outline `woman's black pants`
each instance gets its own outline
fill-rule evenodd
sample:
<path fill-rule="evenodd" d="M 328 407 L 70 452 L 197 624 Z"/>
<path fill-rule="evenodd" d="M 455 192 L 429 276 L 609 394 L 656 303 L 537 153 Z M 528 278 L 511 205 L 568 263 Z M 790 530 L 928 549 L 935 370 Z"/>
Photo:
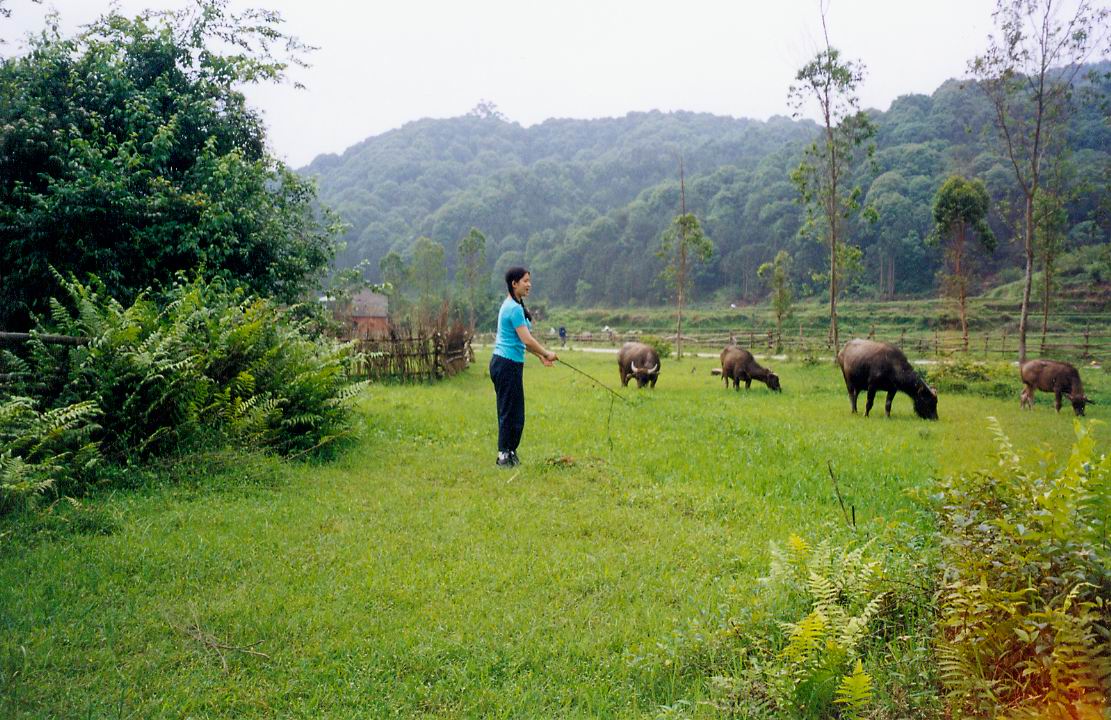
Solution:
<path fill-rule="evenodd" d="M 489 367 L 490 377 L 494 385 L 497 399 L 498 431 L 498 452 L 517 451 L 525 422 L 523 379 L 523 364 L 510 360 L 499 355 L 493 355 Z"/>

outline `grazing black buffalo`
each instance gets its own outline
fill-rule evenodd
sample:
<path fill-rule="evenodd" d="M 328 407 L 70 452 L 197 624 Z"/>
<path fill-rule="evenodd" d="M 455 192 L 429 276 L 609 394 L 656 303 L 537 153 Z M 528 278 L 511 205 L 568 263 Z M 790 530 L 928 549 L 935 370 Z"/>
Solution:
<path fill-rule="evenodd" d="M 917 374 L 902 351 L 890 344 L 854 338 L 838 353 L 837 360 L 842 370 L 852 407 L 852 413 L 857 413 L 857 394 L 863 391 L 867 391 L 866 418 L 873 405 L 876 392 L 887 391 L 885 407 L 886 415 L 890 417 L 891 403 L 897 391 L 901 391 L 911 396 L 916 414 L 921 418 L 937 420 L 937 394 Z"/>
<path fill-rule="evenodd" d="M 727 389 L 731 380 L 735 390 L 739 389 L 739 381 L 744 381 L 746 389 L 750 389 L 751 383 L 754 379 L 765 383 L 770 390 L 780 392 L 781 388 L 778 376 L 757 363 L 752 353 L 747 350 L 734 346 L 729 346 L 722 350 L 720 357 L 722 376 Z"/>
<path fill-rule="evenodd" d="M 1055 409 L 1060 412 L 1063 395 L 1068 397 L 1077 416 L 1084 416 L 1086 405 L 1094 402 L 1086 398 L 1077 368 L 1068 363 L 1049 360 L 1029 360 L 1021 365 L 1020 374 L 1024 386 L 1021 396 L 1020 406 L 1024 408 L 1032 407 L 1035 391 L 1052 392 L 1055 396 Z"/>
<path fill-rule="evenodd" d="M 654 388 L 659 375 L 660 361 L 657 351 L 649 345 L 637 342 L 627 342 L 621 348 L 618 354 L 618 362 L 622 386 L 627 386 L 630 377 L 635 377 L 638 388 L 642 388 L 647 384 Z"/>

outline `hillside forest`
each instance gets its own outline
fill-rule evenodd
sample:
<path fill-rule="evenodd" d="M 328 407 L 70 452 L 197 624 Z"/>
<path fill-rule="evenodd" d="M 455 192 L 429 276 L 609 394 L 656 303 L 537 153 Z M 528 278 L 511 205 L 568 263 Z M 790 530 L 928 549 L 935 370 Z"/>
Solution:
<path fill-rule="evenodd" d="M 765 121 L 687 112 L 642 112 L 595 120 L 552 119 L 527 128 L 504 117 L 491 102 L 482 102 L 464 117 L 419 120 L 352 146 L 340 155 L 322 155 L 298 172 L 318 180 L 320 199 L 347 223 L 338 264 L 352 267 L 363 261 L 370 279 L 442 257 L 447 278 L 459 268 L 458 244 L 474 227 L 485 237 L 484 268 L 495 290 L 505 267 L 523 263 L 537 275 L 536 299 L 563 306 L 659 305 L 670 298 L 657 252 L 663 232 L 680 208 L 680 158 L 684 164 L 686 204 L 714 245 L 711 259 L 693 270 L 694 301 L 754 301 L 768 296 L 756 270 L 783 249 L 792 255 L 792 283 L 801 296 L 822 294 L 829 249 L 799 232 L 806 215 L 790 176 L 820 129 L 814 121 L 777 116 Z M 848 184 L 860 186 L 862 204 L 875 210 L 849 220 L 846 237 L 861 253 L 847 271 L 846 295 L 885 298 L 931 295 L 940 291 L 943 252 L 931 238 L 934 196 L 951 174 L 983 181 L 991 199 L 987 221 L 998 240 L 993 252 L 981 247 L 969 254 L 977 284 L 1016 281 L 1022 277 L 1022 197 L 994 124 L 992 104 L 974 81 L 951 79 L 928 95 L 902 95 L 887 110 L 867 110 L 875 129 L 866 161 L 857 163 Z M 1089 282 L 1101 283 L 1111 222 L 1107 189 L 1111 171 L 1111 134 L 1106 103 L 1111 63 L 1101 62 L 1079 72 L 1065 138 L 1050 184 L 1067 211 L 1062 251 L 1088 248 L 1099 258 Z"/>

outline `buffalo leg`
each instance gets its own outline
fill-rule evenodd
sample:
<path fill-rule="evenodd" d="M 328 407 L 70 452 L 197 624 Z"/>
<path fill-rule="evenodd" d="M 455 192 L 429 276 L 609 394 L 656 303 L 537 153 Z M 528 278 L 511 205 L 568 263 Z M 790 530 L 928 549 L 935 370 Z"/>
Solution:
<path fill-rule="evenodd" d="M 629 375 L 622 371 L 621 374 L 621 382 L 623 388 L 628 386 Z"/>
<path fill-rule="evenodd" d="M 867 401 L 866 406 L 865 417 L 869 417 L 870 411 L 873 406 L 876 393 L 876 390 L 870 387 L 867 392 Z"/>
<path fill-rule="evenodd" d="M 857 401 L 858 391 L 851 389 L 849 390 L 850 402 L 851 400 L 852 413 L 855 414 L 858 412 L 857 407 Z"/>
<path fill-rule="evenodd" d="M 896 391 L 889 391 L 886 398 L 885 407 L 885 413 L 887 417 L 890 417 L 891 408 L 892 404 Z"/>
<path fill-rule="evenodd" d="M 653 376 L 650 381 L 650 385 L 651 389 L 654 389 L 658 378 L 658 376 Z"/>
<path fill-rule="evenodd" d="M 1057 412 L 1059 413 L 1061 408 L 1061 403 L 1062 393 L 1060 389 L 1055 389 L 1055 407 Z"/>

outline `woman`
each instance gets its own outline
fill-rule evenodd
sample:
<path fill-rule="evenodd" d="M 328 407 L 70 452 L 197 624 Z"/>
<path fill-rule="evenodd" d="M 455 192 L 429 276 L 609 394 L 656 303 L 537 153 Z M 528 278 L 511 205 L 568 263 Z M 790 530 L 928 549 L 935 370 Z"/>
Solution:
<path fill-rule="evenodd" d="M 545 366 L 552 366 L 558 359 L 557 354 L 544 348 L 530 332 L 532 318 L 524 303 L 531 289 L 531 275 L 524 267 L 512 267 L 507 270 L 505 277 L 508 295 L 500 307 L 495 345 L 488 372 L 496 390 L 498 422 L 498 453 L 496 465 L 500 467 L 512 467 L 521 463 L 516 452 L 524 426 L 523 369 L 526 349 L 538 357 Z"/>

